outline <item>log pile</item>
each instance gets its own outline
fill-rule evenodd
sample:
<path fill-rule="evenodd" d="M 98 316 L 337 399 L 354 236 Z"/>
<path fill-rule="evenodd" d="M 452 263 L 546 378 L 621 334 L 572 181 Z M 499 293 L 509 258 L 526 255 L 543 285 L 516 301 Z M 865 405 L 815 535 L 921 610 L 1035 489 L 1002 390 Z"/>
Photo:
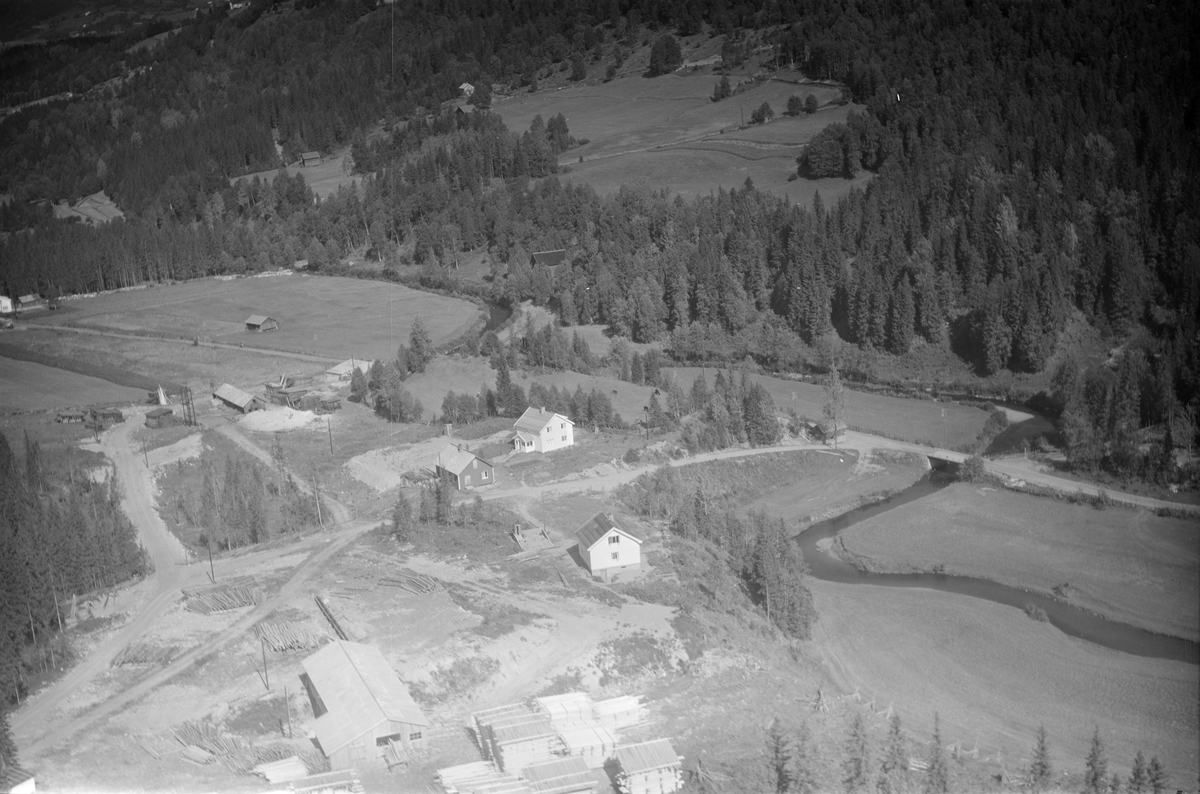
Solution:
<path fill-rule="evenodd" d="M 276 652 L 280 652 L 292 650 L 310 650 L 319 647 L 326 636 L 311 630 L 306 626 L 296 623 L 284 621 L 282 622 L 257 625 L 254 630 L 255 635 L 266 643 L 267 647 Z"/>
<path fill-rule="evenodd" d="M 182 756 L 187 760 L 204 765 L 219 759 L 235 774 L 250 775 L 259 764 L 277 761 L 295 755 L 295 750 L 290 745 L 277 743 L 263 747 L 256 747 L 245 739 L 222 732 L 212 722 L 186 722 L 174 730 L 174 736 L 183 746 Z"/>
<path fill-rule="evenodd" d="M 116 667 L 135 664 L 164 664 L 170 661 L 176 649 L 176 645 L 160 648 L 148 643 L 132 643 L 124 648 L 111 662 L 111 666 Z"/>
<path fill-rule="evenodd" d="M 432 577 L 403 569 L 399 569 L 393 576 L 381 578 L 378 583 L 381 585 L 400 588 L 415 594 L 425 594 L 442 588 L 441 583 Z"/>
<path fill-rule="evenodd" d="M 188 594 L 186 608 L 190 611 L 207 614 L 235 609 L 246 606 L 257 605 L 263 601 L 263 593 L 261 588 L 249 586 L 233 586 L 197 593 Z"/>

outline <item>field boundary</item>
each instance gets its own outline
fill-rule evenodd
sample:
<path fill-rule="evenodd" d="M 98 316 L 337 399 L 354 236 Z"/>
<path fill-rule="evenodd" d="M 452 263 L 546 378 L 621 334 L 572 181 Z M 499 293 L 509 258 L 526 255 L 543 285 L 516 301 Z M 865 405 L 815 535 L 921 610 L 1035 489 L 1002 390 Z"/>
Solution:
<path fill-rule="evenodd" d="M 160 385 L 171 390 L 180 390 L 182 386 L 173 382 L 153 379 L 119 368 L 96 365 L 73 359 L 62 358 L 14 346 L 0 341 L 0 355 L 11 359 L 30 362 L 100 379 L 121 386 L 150 391 L 157 390 Z"/>

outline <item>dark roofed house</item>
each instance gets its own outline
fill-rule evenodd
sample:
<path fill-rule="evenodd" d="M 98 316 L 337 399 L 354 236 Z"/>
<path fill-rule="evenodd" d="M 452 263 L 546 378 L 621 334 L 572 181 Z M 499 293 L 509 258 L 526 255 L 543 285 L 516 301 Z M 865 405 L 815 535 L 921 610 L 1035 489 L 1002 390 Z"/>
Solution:
<path fill-rule="evenodd" d="M 226 383 L 213 392 L 213 397 L 227 405 L 243 413 L 248 413 L 263 407 L 262 401 L 258 398 L 231 385 Z"/>
<path fill-rule="evenodd" d="M 566 259 L 566 253 L 565 249 L 557 249 L 532 253 L 530 266 L 544 265 L 553 268 L 563 263 Z"/>
<path fill-rule="evenodd" d="M 303 167 L 310 167 L 320 165 L 322 161 L 322 157 L 318 151 L 308 151 L 310 152 L 305 152 L 301 155 L 302 159 Z"/>
<path fill-rule="evenodd" d="M 339 640 L 335 640 L 304 660 L 302 681 L 309 695 L 315 717 L 314 730 L 322 751 L 334 771 L 381 763 L 389 747 L 397 747 L 406 753 L 425 750 L 430 723 L 378 649 L 372 646 Z"/>
<path fill-rule="evenodd" d="M 270 317 L 261 315 L 252 315 L 246 319 L 245 323 L 247 330 L 259 332 L 274 330 L 278 330 L 279 326 L 278 322 Z"/>
<path fill-rule="evenodd" d="M 460 490 L 472 489 L 479 486 L 492 484 L 496 481 L 493 464 L 458 446 L 448 445 L 439 455 L 436 467 L 439 475 L 449 476 L 456 483 L 456 487 Z"/>

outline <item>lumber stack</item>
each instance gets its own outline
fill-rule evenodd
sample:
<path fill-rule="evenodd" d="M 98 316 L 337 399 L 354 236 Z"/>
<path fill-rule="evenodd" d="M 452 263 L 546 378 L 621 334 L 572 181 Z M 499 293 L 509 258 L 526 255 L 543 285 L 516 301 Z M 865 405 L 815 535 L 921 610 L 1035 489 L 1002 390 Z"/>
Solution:
<path fill-rule="evenodd" d="M 597 777 L 582 760 L 576 757 L 569 757 L 527 767 L 522 770 L 521 777 L 527 781 L 536 794 L 590 794 L 596 790 L 598 783 Z"/>
<path fill-rule="evenodd" d="M 494 726 L 527 721 L 535 716 L 529 708 L 522 704 L 510 704 L 475 712 L 472 716 L 477 741 L 484 759 L 492 759 L 492 746 L 491 731 Z"/>
<path fill-rule="evenodd" d="M 594 709 L 592 701 L 586 693 L 580 692 L 572 692 L 558 695 L 541 697 L 536 699 L 539 709 L 553 725 L 557 726 L 561 723 L 576 723 L 581 721 L 594 719 Z"/>
<path fill-rule="evenodd" d="M 561 747 L 558 737 L 550 723 L 544 717 L 536 716 L 524 722 L 516 722 L 497 727 L 493 726 L 491 734 L 493 756 L 499 768 L 504 771 L 518 770 L 533 765 L 549 761 L 554 758 Z"/>
<path fill-rule="evenodd" d="M 235 586 L 187 594 L 186 608 L 190 611 L 207 614 L 235 609 L 246 606 L 257 605 L 263 601 L 263 593 L 261 588 L 253 586 Z"/>
<path fill-rule="evenodd" d="M 147 643 L 132 643 L 123 649 L 111 662 L 111 666 L 116 667 L 135 664 L 165 664 L 171 659 L 177 646 L 171 646 L 160 648 Z"/>
<path fill-rule="evenodd" d="M 339 794 L 343 791 L 347 794 L 360 794 L 364 791 L 361 783 L 355 776 L 354 770 L 345 770 L 334 772 L 329 772 L 312 775 L 292 782 L 291 789 L 294 794 Z"/>
<path fill-rule="evenodd" d="M 316 632 L 301 624 L 287 621 L 268 624 L 260 624 L 254 627 L 254 634 L 266 643 L 267 647 L 276 652 L 281 652 L 291 650 L 310 650 L 319 647 L 325 638 L 323 634 Z"/>
<path fill-rule="evenodd" d="M 555 728 L 559 741 L 568 756 L 579 758 L 590 769 L 598 769 L 603 767 L 606 761 L 614 755 L 617 742 L 617 737 L 594 720 L 586 720 L 573 723 L 559 723 Z"/>
<path fill-rule="evenodd" d="M 294 781 L 308 776 L 307 767 L 301 759 L 294 754 L 284 759 L 272 762 L 260 763 L 252 769 L 254 773 L 263 777 L 271 784 Z"/>
<path fill-rule="evenodd" d="M 533 791 L 527 783 L 519 779 L 516 775 L 499 771 L 493 764 L 486 762 L 473 762 L 452 767 L 442 768 L 437 771 L 437 779 L 446 794 L 533 794 Z"/>
<path fill-rule="evenodd" d="M 621 696 L 610 699 L 594 702 L 593 713 L 597 722 L 615 736 L 619 735 L 622 730 L 635 726 L 645 721 L 646 717 L 645 707 L 641 703 L 639 698 L 634 696 Z"/>
<path fill-rule="evenodd" d="M 378 582 L 381 585 L 400 588 L 415 594 L 425 594 L 442 588 L 441 583 L 436 579 L 427 575 L 415 573 L 406 569 L 400 569 L 391 576 L 380 578 Z"/>

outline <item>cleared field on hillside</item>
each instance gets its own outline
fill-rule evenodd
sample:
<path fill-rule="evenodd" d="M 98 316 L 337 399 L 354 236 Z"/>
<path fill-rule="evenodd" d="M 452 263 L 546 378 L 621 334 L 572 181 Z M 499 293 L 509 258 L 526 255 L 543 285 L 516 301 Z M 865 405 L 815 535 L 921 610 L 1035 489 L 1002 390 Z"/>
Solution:
<path fill-rule="evenodd" d="M 988 413 L 977 408 L 951 403 L 883 396 L 847 390 L 845 420 L 850 427 L 916 443 L 927 443 L 944 448 L 957 449 L 974 441 L 982 429 Z M 816 420 L 821 419 L 825 398 L 823 385 L 759 375 L 754 378 L 771 393 L 778 410 L 783 413 L 792 408 L 800 415 Z M 688 389 L 702 369 L 697 367 L 663 369 L 673 373 L 684 388 Z M 705 371 L 711 388 L 716 370 L 708 367 Z"/>
<path fill-rule="evenodd" d="M 453 391 L 457 394 L 477 395 L 485 383 L 490 388 L 495 388 L 495 372 L 486 358 L 452 358 L 440 357 L 431 362 L 424 373 L 412 376 L 403 385 L 423 406 L 423 418 L 430 421 L 441 414 L 442 403 L 448 392 Z"/>
<path fill-rule="evenodd" d="M 412 322 L 419 314 L 436 345 L 447 342 L 466 331 L 482 314 L 477 304 L 376 281 L 300 275 L 219 280 L 210 279 L 67 301 L 58 313 L 43 320 L 47 324 L 69 324 L 122 332 L 161 334 L 174 337 L 200 337 L 204 340 L 269 349 L 311 353 L 332 358 L 392 358 L 400 341 L 407 342 Z M 279 330 L 260 333 L 247 331 L 243 322 L 252 314 L 267 315 L 279 322 Z"/>
<path fill-rule="evenodd" d="M 1156 516 L 1150 512 L 1113 508 L 1101 512 L 1089 506 L 957 483 L 918 502 L 905 505 L 851 527 L 840 535 L 848 550 L 871 559 L 875 570 L 902 572 L 930 569 L 933 564 L 944 564 L 946 572 L 989 579 L 1006 584 L 1048 592 L 1055 586 L 1069 582 L 1069 601 L 1115 619 L 1155 631 L 1200 640 L 1200 540 L 1194 521 Z"/>
<path fill-rule="evenodd" d="M 845 121 L 846 115 L 858 105 L 831 106 L 841 93 L 834 87 L 771 80 L 750 86 L 742 93 L 717 103 L 710 98 L 717 76 L 711 73 L 670 74 L 652 79 L 632 75 L 597 85 L 585 84 L 531 94 L 521 94 L 497 103 L 494 108 L 513 131 L 525 131 L 536 114 L 545 120 L 562 112 L 574 137 L 589 143 L 564 153 L 559 161 L 572 170 L 563 179 L 586 182 L 606 194 L 627 183 L 667 189 L 685 195 L 705 195 L 719 187 L 740 187 L 749 176 L 759 188 L 807 205 L 818 188 L 829 203 L 870 179 L 868 174 L 853 182 L 842 179 L 786 182 L 796 166 L 795 159 L 812 136 L 830 123 Z M 789 96 L 806 97 L 811 92 L 824 108 L 813 116 L 782 117 Z M 777 120 L 765 125 L 739 130 L 762 103 L 767 101 L 777 113 Z"/>
<path fill-rule="evenodd" d="M 536 381 L 547 387 L 553 386 L 572 394 L 580 386 L 585 393 L 597 388 L 610 399 L 614 409 L 626 423 L 633 423 L 643 418 L 643 407 L 647 405 L 654 391 L 653 387 L 639 386 L 614 378 L 603 376 L 588 375 L 569 371 L 540 374 L 530 374 L 527 379 L 525 374 L 514 375 L 514 380 L 528 392 L 531 384 Z M 659 397 L 661 403 L 666 397 Z"/>
<path fill-rule="evenodd" d="M 940 713 L 943 743 L 961 742 L 965 750 L 978 745 L 980 757 L 994 757 L 1000 749 L 1012 773 L 1022 766 L 1017 759 L 1029 757 L 1038 725 L 1046 725 L 1057 769 L 1080 775 L 1094 728 L 1099 727 L 1110 765 L 1125 777 L 1136 750 L 1160 757 L 1172 779 L 1170 790 L 1193 783 L 1200 764 L 1196 705 L 1200 684 L 1194 665 L 1132 656 L 1067 637 L 1049 624 L 1031 620 L 1018 610 L 979 599 L 931 591 L 809 581 L 819 618 L 814 627 L 812 651 L 825 661 L 843 689 L 859 691 L 881 711 L 892 705 L 902 716 L 906 728 L 926 737 L 932 732 L 934 712 Z"/>
<path fill-rule="evenodd" d="M 323 199 L 336 192 L 340 186 L 355 184 L 361 180 L 361 175 L 347 174 L 342 166 L 347 152 L 325 156 L 321 164 L 309 167 L 288 166 L 284 169 L 290 177 L 298 173 L 303 174 L 306 182 L 316 195 Z M 244 178 L 248 182 L 257 177 L 261 180 L 273 180 L 278 173 L 278 168 L 244 175 L 230 180 L 231 185 Z"/>
<path fill-rule="evenodd" d="M 94 404 L 135 402 L 142 403 L 146 401 L 146 391 L 117 385 L 99 378 L 79 374 L 33 362 L 16 360 L 0 356 L 0 411 L 24 411 L 61 408 Z"/>

